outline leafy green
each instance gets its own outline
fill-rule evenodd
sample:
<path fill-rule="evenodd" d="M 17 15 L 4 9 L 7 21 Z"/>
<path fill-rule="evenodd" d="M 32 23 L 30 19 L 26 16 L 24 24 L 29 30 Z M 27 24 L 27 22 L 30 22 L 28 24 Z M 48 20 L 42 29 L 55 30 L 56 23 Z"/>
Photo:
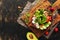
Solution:
<path fill-rule="evenodd" d="M 35 15 L 36 17 L 39 16 L 43 15 L 44 10 L 42 9 L 38 10 L 36 10 Z"/>
<path fill-rule="evenodd" d="M 35 22 L 39 22 L 37 23 L 42 24 L 46 22 L 46 18 L 43 14 L 42 16 L 37 17 L 35 21 Z"/>
<path fill-rule="evenodd" d="M 40 14 L 43 14 L 44 12 L 44 10 L 42 9 L 40 9 Z"/>
<path fill-rule="evenodd" d="M 42 9 L 38 9 L 40 10 L 36 10 L 35 14 L 36 18 L 35 22 L 39 22 L 37 23 L 42 24 L 46 22 L 46 16 L 42 13 L 44 13 L 44 10 Z"/>

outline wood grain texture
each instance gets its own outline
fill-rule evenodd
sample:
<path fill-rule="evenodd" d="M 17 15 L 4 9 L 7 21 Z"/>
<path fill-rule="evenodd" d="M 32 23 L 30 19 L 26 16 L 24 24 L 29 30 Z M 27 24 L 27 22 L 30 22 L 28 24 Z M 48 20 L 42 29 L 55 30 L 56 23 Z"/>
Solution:
<path fill-rule="evenodd" d="M 51 4 L 50 5 L 49 1 L 44 1 L 46 2 L 42 3 L 43 4 L 38 6 L 38 8 L 37 6 L 33 12 L 32 11 L 29 19 L 29 21 L 31 24 L 32 18 L 33 16 L 35 11 L 39 9 L 44 9 L 48 8 Z"/>
<path fill-rule="evenodd" d="M 31 20 L 34 14 L 35 10 L 37 10 L 41 8 L 44 9 L 46 9 L 51 5 L 49 1 L 47 0 L 44 1 L 44 0 L 40 3 L 38 3 L 33 7 L 32 8 L 29 12 L 30 13 L 29 22 L 30 23 L 26 24 L 31 31 L 32 29 L 32 31 L 38 38 L 42 36 L 47 30 L 49 30 L 50 27 L 43 31 L 40 30 L 33 27 L 32 28 L 33 24 L 30 22 L 33 20 Z M 57 16 L 54 21 L 54 24 L 51 26 L 55 25 L 59 20 L 60 22 L 60 18 L 57 14 Z M 60 4 L 60 1 L 59 3 L 60 0 L 58 0 L 53 4 L 53 7 L 55 7 Z M 23 21 L 24 21 L 24 20 L 26 16 L 27 15 L 24 15 L 21 17 Z M 42 5 L 41 6 L 41 4 L 42 4 Z M 57 8 L 56 7 L 56 9 L 57 9 Z M 57 21 L 56 22 L 56 20 L 57 20 Z"/>
<path fill-rule="evenodd" d="M 45 2 L 41 1 L 43 2 L 39 4 L 38 3 L 28 12 L 30 13 L 29 22 L 31 22 L 31 17 L 32 19 L 32 17 L 34 14 L 35 10 L 41 9 L 39 8 L 45 9 L 49 7 L 51 5 L 49 1 L 43 1 Z M 32 23 L 30 23 L 29 25 L 28 23 L 28 27 L 31 31 L 32 29 L 32 31 L 38 38 L 42 36 L 45 32 L 47 30 L 43 31 L 42 31 L 38 29 L 31 27 L 33 26 Z M 24 22 L 25 14 L 22 18 Z M 42 4 L 42 5 L 41 6 L 41 4 Z"/>
<path fill-rule="evenodd" d="M 57 0 L 53 5 L 52 7 L 56 9 L 60 9 L 60 0 Z"/>

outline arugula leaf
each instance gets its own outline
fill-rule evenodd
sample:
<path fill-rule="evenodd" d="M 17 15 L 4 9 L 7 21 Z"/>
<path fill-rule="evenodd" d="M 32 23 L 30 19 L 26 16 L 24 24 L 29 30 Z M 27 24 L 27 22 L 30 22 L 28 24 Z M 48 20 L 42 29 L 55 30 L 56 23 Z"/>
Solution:
<path fill-rule="evenodd" d="M 46 18 L 43 13 L 44 13 L 44 10 L 42 9 L 38 9 L 40 10 L 36 10 L 35 14 L 36 18 L 35 22 L 39 22 L 37 23 L 42 24 L 46 22 Z"/>
<path fill-rule="evenodd" d="M 44 12 L 44 10 L 42 9 L 40 9 L 40 14 L 43 14 Z"/>
<path fill-rule="evenodd" d="M 42 9 L 38 10 L 36 10 L 35 15 L 36 16 L 43 15 L 44 10 Z"/>
<path fill-rule="evenodd" d="M 36 17 L 36 18 L 35 22 L 39 22 L 37 23 L 42 24 L 46 22 L 46 17 L 43 15 L 41 16 Z"/>

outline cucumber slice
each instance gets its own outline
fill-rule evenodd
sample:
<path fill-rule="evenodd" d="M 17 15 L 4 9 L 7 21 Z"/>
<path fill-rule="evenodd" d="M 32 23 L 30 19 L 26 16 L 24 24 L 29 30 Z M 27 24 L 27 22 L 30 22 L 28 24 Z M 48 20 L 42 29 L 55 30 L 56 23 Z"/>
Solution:
<path fill-rule="evenodd" d="M 50 25 L 51 23 L 49 20 L 48 24 Z"/>
<path fill-rule="evenodd" d="M 43 30 L 45 29 L 41 28 L 39 29 Z"/>
<path fill-rule="evenodd" d="M 37 22 L 36 24 L 36 28 L 39 28 L 39 24 Z"/>
<path fill-rule="evenodd" d="M 43 26 L 43 29 L 46 29 L 48 27 Z"/>
<path fill-rule="evenodd" d="M 44 28 L 42 27 L 40 27 L 40 30 L 44 30 Z"/>
<path fill-rule="evenodd" d="M 52 23 L 50 22 L 44 24 L 45 26 L 46 27 L 50 27 L 48 26 Z"/>
<path fill-rule="evenodd" d="M 48 27 L 50 27 L 48 26 L 52 23 L 51 22 L 47 22 L 49 23 L 45 23 L 42 27 L 39 28 L 42 30 L 46 29 Z"/>

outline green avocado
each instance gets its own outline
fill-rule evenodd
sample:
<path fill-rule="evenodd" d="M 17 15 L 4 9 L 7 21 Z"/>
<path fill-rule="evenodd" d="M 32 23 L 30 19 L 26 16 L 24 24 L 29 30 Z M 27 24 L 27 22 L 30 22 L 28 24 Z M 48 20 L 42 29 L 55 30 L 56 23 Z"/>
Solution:
<path fill-rule="evenodd" d="M 38 39 L 32 32 L 28 32 L 27 35 L 26 35 L 28 40 L 38 40 Z"/>

